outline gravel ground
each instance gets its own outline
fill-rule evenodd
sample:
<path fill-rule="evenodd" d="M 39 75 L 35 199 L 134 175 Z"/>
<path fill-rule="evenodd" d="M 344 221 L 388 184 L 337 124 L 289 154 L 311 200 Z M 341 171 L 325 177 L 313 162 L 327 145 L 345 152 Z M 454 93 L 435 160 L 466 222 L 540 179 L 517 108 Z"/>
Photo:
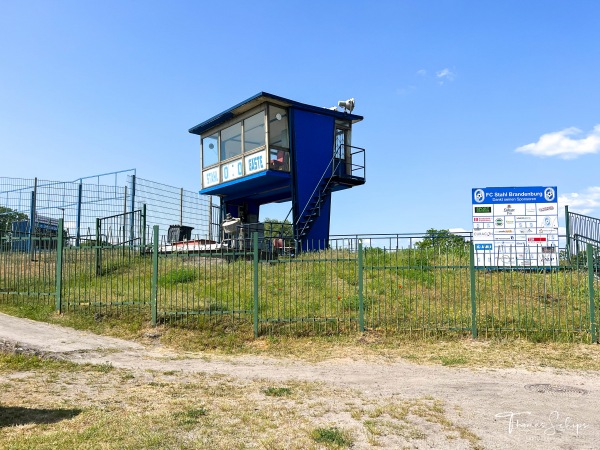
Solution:
<path fill-rule="evenodd" d="M 218 356 L 200 353 L 179 353 L 156 345 L 150 346 L 0 314 L 0 346 L 11 351 L 31 353 L 83 363 L 111 364 L 115 367 L 136 370 L 180 371 L 186 373 L 222 374 L 242 380 L 268 380 L 282 382 L 294 380 L 325 383 L 330 387 L 357 390 L 364 396 L 375 398 L 400 398 L 431 397 L 443 400 L 449 410 L 461 411 L 455 421 L 481 438 L 481 445 L 487 449 L 600 449 L 600 419 L 598 413 L 600 402 L 600 373 L 594 372 L 542 369 L 533 371 L 522 369 L 471 369 L 416 365 L 405 361 L 336 359 L 313 363 L 289 359 L 280 359 L 251 356 Z M 435 435 L 427 442 L 436 443 Z"/>

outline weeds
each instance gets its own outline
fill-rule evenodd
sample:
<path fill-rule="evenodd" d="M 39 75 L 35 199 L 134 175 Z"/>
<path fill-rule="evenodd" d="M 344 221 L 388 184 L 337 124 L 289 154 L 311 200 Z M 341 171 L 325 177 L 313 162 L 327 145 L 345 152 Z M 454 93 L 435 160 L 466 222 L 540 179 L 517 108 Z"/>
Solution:
<path fill-rule="evenodd" d="M 348 433 L 336 427 L 332 427 L 328 428 L 318 428 L 312 431 L 311 434 L 312 439 L 316 442 L 331 445 L 337 447 L 348 447 L 352 446 L 353 442 L 351 438 Z"/>
<path fill-rule="evenodd" d="M 292 391 L 290 388 L 284 387 L 269 387 L 263 391 L 265 395 L 269 396 L 278 397 L 288 396 L 291 395 Z"/>

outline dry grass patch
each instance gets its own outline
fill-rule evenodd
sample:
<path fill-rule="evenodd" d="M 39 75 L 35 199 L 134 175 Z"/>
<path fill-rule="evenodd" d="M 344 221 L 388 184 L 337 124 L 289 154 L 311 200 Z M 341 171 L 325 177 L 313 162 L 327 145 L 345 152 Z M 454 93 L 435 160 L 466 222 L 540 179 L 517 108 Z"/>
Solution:
<path fill-rule="evenodd" d="M 518 367 L 531 369 L 548 368 L 579 370 L 600 370 L 600 345 L 572 342 L 546 342 L 536 343 L 523 339 L 506 338 L 474 339 L 454 335 L 432 336 L 421 333 L 389 334 L 370 331 L 361 334 L 301 337 L 295 336 L 266 336 L 254 339 L 251 326 L 234 322 L 208 323 L 201 329 L 161 325 L 153 328 L 149 322 L 140 317 L 127 319 L 117 316 L 103 316 L 97 319 L 90 315 L 76 314 L 59 315 L 52 311 L 52 306 L 43 307 L 13 306 L 1 304 L 0 311 L 20 317 L 25 317 L 116 337 L 133 340 L 148 345 L 158 345 L 181 352 L 201 352 L 205 354 L 230 355 L 250 354 L 271 357 L 293 358 L 313 362 L 336 359 L 371 360 L 382 362 L 391 362 L 403 359 L 419 364 L 477 368 L 503 368 Z"/>
<path fill-rule="evenodd" d="M 371 398 L 350 389 L 334 389 L 323 384 L 293 381 L 277 386 L 265 381 L 242 381 L 228 377 L 170 371 L 158 372 L 123 370 L 106 366 L 78 365 L 62 361 L 50 361 L 31 355 L 2 354 L 0 376 L 0 447 L 15 449 L 129 448 L 192 449 L 198 448 L 229 449 L 254 447 L 272 449 L 361 448 L 371 448 L 375 443 L 383 448 L 427 446 L 461 443 L 458 448 L 476 448 L 478 439 L 460 426 L 460 419 L 447 411 L 441 400 L 431 399 Z"/>

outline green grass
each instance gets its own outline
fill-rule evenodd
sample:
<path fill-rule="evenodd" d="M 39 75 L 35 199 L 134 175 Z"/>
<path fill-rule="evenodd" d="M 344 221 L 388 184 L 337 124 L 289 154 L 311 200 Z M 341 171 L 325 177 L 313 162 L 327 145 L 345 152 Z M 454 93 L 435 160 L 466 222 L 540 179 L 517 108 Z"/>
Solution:
<path fill-rule="evenodd" d="M 452 366 L 456 365 L 463 366 L 467 364 L 468 363 L 468 359 L 462 356 L 442 356 L 439 358 L 443 366 Z"/>
<path fill-rule="evenodd" d="M 170 286 L 174 284 L 181 283 L 189 283 L 197 280 L 198 274 L 196 270 L 192 268 L 178 268 L 170 271 L 159 278 L 158 283 L 159 286 Z"/>
<path fill-rule="evenodd" d="M 264 390 L 265 395 L 269 396 L 278 397 L 288 396 L 291 395 L 292 391 L 290 388 L 284 387 L 268 387 L 268 388 Z"/>
<path fill-rule="evenodd" d="M 317 428 L 311 432 L 311 437 L 315 442 L 320 443 L 339 448 L 347 448 L 352 446 L 353 442 L 351 438 L 348 433 L 336 427 L 331 427 L 329 428 Z"/>
<path fill-rule="evenodd" d="M 43 369 L 47 371 L 77 371 L 81 370 L 78 364 L 66 361 L 58 360 L 54 359 L 42 358 L 36 355 L 31 355 L 20 353 L 7 353 L 0 351 L 0 373 L 33 371 Z"/>
<path fill-rule="evenodd" d="M 367 247 L 364 256 L 363 287 L 364 325 L 368 331 L 407 333 L 455 333 L 461 337 L 471 331 L 471 292 L 468 254 L 462 251 L 446 252 L 434 248 L 424 249 L 388 250 Z M 352 333 L 358 330 L 360 304 L 359 300 L 357 254 L 346 250 L 327 250 L 321 252 L 300 254 L 297 258 L 268 263 L 260 262 L 258 268 L 258 309 L 259 333 L 303 336 Z M 528 339 L 534 342 L 569 341 L 590 342 L 590 315 L 587 271 L 563 269 L 549 272 L 495 271 L 475 271 L 476 317 L 479 336 L 483 338 L 512 337 Z M 243 259 L 228 262 L 219 256 L 168 255 L 158 259 L 157 296 L 158 321 L 163 324 L 192 329 L 208 329 L 229 334 L 252 331 L 254 300 L 253 263 Z M 64 312 L 70 315 L 76 311 L 85 313 L 73 319 L 59 320 L 76 328 L 104 330 L 116 320 L 127 320 L 131 333 L 135 335 L 149 319 L 152 294 L 152 262 L 150 256 L 123 254 L 120 248 L 103 251 L 100 275 L 96 270 L 95 249 L 67 249 L 64 256 L 62 301 Z M 21 254 L 1 253 L 0 258 L 0 304 L 31 307 L 29 318 L 48 316 L 46 308 L 52 309 L 55 302 L 54 260 L 51 253 L 43 254 L 34 262 Z M 232 347 L 245 340 L 230 337 Z M 600 289 L 596 289 L 596 303 L 600 306 Z M 600 307 L 595 317 L 600 321 Z"/>
<path fill-rule="evenodd" d="M 180 425 L 194 425 L 198 423 L 199 419 L 207 415 L 207 410 L 202 407 L 197 408 L 193 408 L 180 412 L 176 412 L 174 415 Z"/>

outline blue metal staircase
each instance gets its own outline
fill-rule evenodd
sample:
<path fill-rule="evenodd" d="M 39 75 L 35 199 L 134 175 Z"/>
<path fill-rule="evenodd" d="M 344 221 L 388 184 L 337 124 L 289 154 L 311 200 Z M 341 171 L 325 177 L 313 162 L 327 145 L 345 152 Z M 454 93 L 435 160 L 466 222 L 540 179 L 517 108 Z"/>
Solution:
<path fill-rule="evenodd" d="M 303 240 L 308 234 L 316 218 L 320 216 L 321 211 L 321 207 L 330 194 L 334 186 L 331 174 L 335 173 L 342 161 L 333 157 L 313 192 L 310 199 L 307 203 L 298 220 L 295 227 L 297 240 Z"/>
<path fill-rule="evenodd" d="M 359 156 L 362 157 L 362 164 L 353 163 L 351 168 L 347 169 L 345 160 L 334 155 L 342 153 L 339 152 L 334 154 L 307 202 L 294 225 L 295 239 L 299 241 L 303 241 L 309 233 L 314 223 L 321 213 L 321 208 L 324 203 L 330 196 L 331 192 L 340 186 L 349 187 L 364 184 L 365 180 L 364 173 L 364 149 L 359 148 L 346 145 L 346 150 L 357 149 L 352 153 L 353 157 Z"/>

